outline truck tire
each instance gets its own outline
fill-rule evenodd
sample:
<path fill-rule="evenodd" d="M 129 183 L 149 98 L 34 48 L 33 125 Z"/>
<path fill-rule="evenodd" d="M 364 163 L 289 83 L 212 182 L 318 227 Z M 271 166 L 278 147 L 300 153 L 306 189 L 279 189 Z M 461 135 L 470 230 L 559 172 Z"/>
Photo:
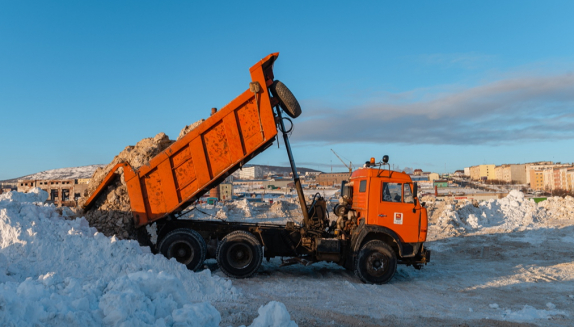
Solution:
<path fill-rule="evenodd" d="M 297 100 L 290 90 L 281 82 L 276 79 L 270 87 L 271 92 L 273 96 L 279 100 L 280 107 L 284 110 L 286 114 L 293 118 L 297 118 L 302 112 L 301 108 Z"/>
<path fill-rule="evenodd" d="M 355 267 L 355 273 L 364 283 L 379 284 L 384 284 L 391 280 L 395 273 L 396 272 L 397 262 L 396 254 L 389 245 L 382 241 L 378 240 L 372 240 L 363 245 L 359 252 Z"/>
<path fill-rule="evenodd" d="M 202 236 L 197 232 L 191 229 L 183 228 L 179 228 L 168 233 L 160 242 L 158 248 L 159 252 L 169 259 L 174 258 L 179 262 L 187 266 L 187 268 L 193 271 L 196 271 L 201 268 L 205 259 L 207 246 Z"/>
<path fill-rule="evenodd" d="M 235 278 L 247 278 L 253 276 L 259 268 L 262 262 L 263 256 L 263 251 L 259 240 L 253 235 L 245 231 L 234 231 L 225 236 L 218 246 L 217 251 L 216 259 L 220 268 L 227 276 Z"/>

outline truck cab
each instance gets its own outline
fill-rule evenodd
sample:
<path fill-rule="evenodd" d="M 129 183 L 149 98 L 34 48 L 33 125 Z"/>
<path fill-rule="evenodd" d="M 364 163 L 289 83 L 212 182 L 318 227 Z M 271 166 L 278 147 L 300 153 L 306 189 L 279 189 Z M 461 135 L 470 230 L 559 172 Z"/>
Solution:
<path fill-rule="evenodd" d="M 353 187 L 352 208 L 356 213 L 358 222 L 363 218 L 366 225 L 381 226 L 393 231 L 402 243 L 418 243 L 426 241 L 428 221 L 426 208 L 423 207 L 415 194 L 416 185 L 407 174 L 389 170 L 382 170 L 374 168 L 362 168 L 355 171 L 350 178 L 350 183 Z"/>
<path fill-rule="evenodd" d="M 347 269 L 355 270 L 357 274 L 364 282 L 380 284 L 388 282 L 395 273 L 397 264 L 413 265 L 417 270 L 430 261 L 430 251 L 423 247 L 427 237 L 428 223 L 427 210 L 418 198 L 417 193 L 418 186 L 412 180 L 408 174 L 387 169 L 380 169 L 389 162 L 386 155 L 381 163 L 375 164 L 374 158 L 363 167 L 353 172 L 348 183 L 342 185 L 340 201 L 334 212 L 340 217 L 338 225 L 346 228 L 339 228 L 343 239 L 348 238 L 349 245 L 347 258 L 344 264 Z"/>

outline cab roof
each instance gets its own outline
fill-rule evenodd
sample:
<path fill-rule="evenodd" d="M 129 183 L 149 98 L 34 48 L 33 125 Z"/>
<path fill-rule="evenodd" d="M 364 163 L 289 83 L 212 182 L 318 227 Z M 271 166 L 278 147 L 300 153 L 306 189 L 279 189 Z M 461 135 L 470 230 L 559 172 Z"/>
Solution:
<path fill-rule="evenodd" d="M 388 179 L 389 181 L 407 183 L 412 181 L 409 175 L 405 173 L 389 170 L 373 168 L 360 168 L 353 172 L 351 176 L 350 180 L 361 178 L 375 178 Z"/>

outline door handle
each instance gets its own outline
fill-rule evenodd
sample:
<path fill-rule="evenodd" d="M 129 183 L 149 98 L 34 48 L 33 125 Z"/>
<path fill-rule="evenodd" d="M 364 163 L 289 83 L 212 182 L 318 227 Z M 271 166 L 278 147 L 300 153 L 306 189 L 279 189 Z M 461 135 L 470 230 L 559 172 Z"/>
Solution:
<path fill-rule="evenodd" d="M 381 214 L 377 215 L 380 217 L 387 217 L 387 215 Z"/>

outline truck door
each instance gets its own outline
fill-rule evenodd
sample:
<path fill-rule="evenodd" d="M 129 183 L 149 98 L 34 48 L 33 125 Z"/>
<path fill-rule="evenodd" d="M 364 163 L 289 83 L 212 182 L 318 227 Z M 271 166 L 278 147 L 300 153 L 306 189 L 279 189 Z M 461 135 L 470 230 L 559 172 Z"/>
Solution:
<path fill-rule="evenodd" d="M 418 242 L 419 216 L 420 211 L 412 212 L 415 207 L 411 183 L 401 183 L 381 182 L 381 194 L 378 205 L 377 215 L 375 219 L 376 224 L 390 229 L 397 233 L 403 242 L 410 243 Z"/>

